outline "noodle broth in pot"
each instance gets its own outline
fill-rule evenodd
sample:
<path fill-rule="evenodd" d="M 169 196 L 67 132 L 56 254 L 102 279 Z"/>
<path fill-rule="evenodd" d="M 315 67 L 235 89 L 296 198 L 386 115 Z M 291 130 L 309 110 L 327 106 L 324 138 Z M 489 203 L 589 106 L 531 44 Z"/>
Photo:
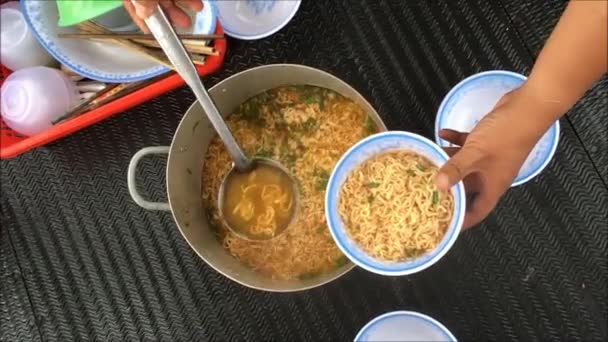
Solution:
<path fill-rule="evenodd" d="M 205 165 L 216 135 L 199 104 L 195 102 L 184 115 L 175 133 L 171 146 L 146 147 L 134 155 L 129 166 L 128 179 L 129 190 L 135 202 L 145 209 L 171 211 L 180 232 L 197 255 L 218 272 L 238 283 L 256 289 L 275 292 L 288 292 L 305 290 L 319 286 L 338 278 L 354 267 L 346 258 L 338 260 L 332 268 L 320 272 L 283 276 L 277 276 L 266 272 L 258 265 L 238 260 L 242 255 L 226 249 L 226 240 L 218 237 L 218 232 L 213 215 L 209 215 L 208 203 L 203 197 L 204 190 L 210 187 L 210 177 L 203 172 L 209 172 L 209 165 Z M 378 131 L 385 131 L 386 127 L 375 110 L 358 92 L 341 80 L 323 71 L 306 66 L 285 64 L 278 64 L 253 68 L 234 75 L 224 80 L 209 90 L 210 95 L 222 115 L 226 118 L 249 99 L 270 90 L 290 86 L 312 86 L 327 90 L 353 102 L 367 115 L 368 124 Z M 168 203 L 147 202 L 137 191 L 136 171 L 138 163 L 143 157 L 151 154 L 168 154 L 166 176 Z M 286 257 L 295 260 L 293 270 L 298 267 L 298 255 Z M 325 223 L 325 219 L 322 213 L 318 219 Z M 257 248 L 271 248 L 259 244 Z M 339 252 L 331 240 L 332 247 Z M 291 171 L 301 169 L 295 166 Z M 320 225 L 317 229 L 327 229 Z"/>

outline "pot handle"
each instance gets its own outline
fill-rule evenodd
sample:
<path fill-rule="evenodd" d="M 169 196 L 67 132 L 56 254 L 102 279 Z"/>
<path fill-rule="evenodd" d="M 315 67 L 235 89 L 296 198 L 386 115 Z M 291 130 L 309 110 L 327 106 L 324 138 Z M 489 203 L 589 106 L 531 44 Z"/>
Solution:
<path fill-rule="evenodd" d="M 169 154 L 170 146 L 154 146 L 152 147 L 147 147 L 140 150 L 131 158 L 128 168 L 128 180 L 127 178 L 129 192 L 133 200 L 141 207 L 148 210 L 157 210 L 170 211 L 171 209 L 169 203 L 163 202 L 149 202 L 142 197 L 137 190 L 136 175 L 137 166 L 142 158 L 151 154 Z"/>

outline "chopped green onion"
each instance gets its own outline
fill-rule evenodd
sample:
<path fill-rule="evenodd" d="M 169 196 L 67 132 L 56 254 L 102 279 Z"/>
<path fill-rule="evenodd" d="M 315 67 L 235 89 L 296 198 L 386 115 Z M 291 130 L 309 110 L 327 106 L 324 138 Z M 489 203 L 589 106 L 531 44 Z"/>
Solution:
<path fill-rule="evenodd" d="M 322 233 L 327 230 L 327 226 L 324 224 L 320 224 L 318 228 L 317 227 L 317 232 L 320 233 Z"/>
<path fill-rule="evenodd" d="M 313 175 L 316 179 L 317 188 L 320 190 L 325 190 L 326 187 L 330 176 L 329 172 L 325 170 L 318 168 L 316 168 L 313 173 Z"/>
<path fill-rule="evenodd" d="M 259 149 L 258 150 L 255 154 L 255 157 L 262 158 L 272 158 L 274 154 L 273 149 L 269 147 L 270 148 L 265 148 L 263 147 Z"/>
<path fill-rule="evenodd" d="M 347 264 L 348 262 L 348 258 L 344 257 L 346 256 L 341 256 L 341 257 L 337 259 L 335 263 L 336 267 L 341 267 Z"/>
<path fill-rule="evenodd" d="M 432 198 L 432 205 L 435 206 L 437 205 L 439 198 L 438 198 L 439 196 L 438 191 L 433 191 Z"/>
<path fill-rule="evenodd" d="M 380 186 L 380 183 L 376 182 L 369 182 L 368 184 L 367 182 L 367 187 L 370 188 L 376 188 Z"/>
<path fill-rule="evenodd" d="M 300 280 L 304 280 L 311 279 L 315 278 L 320 275 L 320 272 L 316 271 L 312 271 L 310 272 L 305 272 L 299 275 L 298 277 Z"/>
<path fill-rule="evenodd" d="M 311 132 L 319 128 L 320 125 L 319 124 L 314 118 L 311 118 L 305 122 L 301 125 L 302 130 L 306 131 L 307 132 Z"/>
<path fill-rule="evenodd" d="M 376 133 L 378 129 L 375 123 L 371 118 L 372 117 L 367 116 L 366 121 L 364 127 L 366 133 L 370 135 Z"/>

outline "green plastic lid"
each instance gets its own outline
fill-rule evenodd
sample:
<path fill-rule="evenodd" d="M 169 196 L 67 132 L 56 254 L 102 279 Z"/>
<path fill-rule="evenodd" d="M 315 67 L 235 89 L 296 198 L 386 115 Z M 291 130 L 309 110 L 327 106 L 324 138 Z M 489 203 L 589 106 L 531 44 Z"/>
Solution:
<path fill-rule="evenodd" d="M 94 18 L 104 14 L 123 5 L 121 0 L 56 0 L 59 14 L 59 25 L 61 27 L 74 25 Z"/>

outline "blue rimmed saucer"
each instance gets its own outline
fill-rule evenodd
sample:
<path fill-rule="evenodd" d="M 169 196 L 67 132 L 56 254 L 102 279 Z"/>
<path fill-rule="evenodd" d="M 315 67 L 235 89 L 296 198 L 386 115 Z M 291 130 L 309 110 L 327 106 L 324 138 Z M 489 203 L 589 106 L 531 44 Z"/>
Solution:
<path fill-rule="evenodd" d="M 56 1 L 21 0 L 22 11 L 33 33 L 41 44 L 55 59 L 75 72 L 85 77 L 102 82 L 111 83 L 121 83 L 141 81 L 160 75 L 169 71 L 167 67 L 161 65 L 123 47 L 110 43 L 77 39 L 71 39 L 59 38 L 59 33 L 72 33 L 77 32 L 76 26 L 58 27 L 58 13 Z M 213 2 L 204 1 L 204 10 L 194 15 L 192 28 L 186 33 L 203 34 L 210 34 L 214 32 L 216 24 L 216 11 Z"/>

